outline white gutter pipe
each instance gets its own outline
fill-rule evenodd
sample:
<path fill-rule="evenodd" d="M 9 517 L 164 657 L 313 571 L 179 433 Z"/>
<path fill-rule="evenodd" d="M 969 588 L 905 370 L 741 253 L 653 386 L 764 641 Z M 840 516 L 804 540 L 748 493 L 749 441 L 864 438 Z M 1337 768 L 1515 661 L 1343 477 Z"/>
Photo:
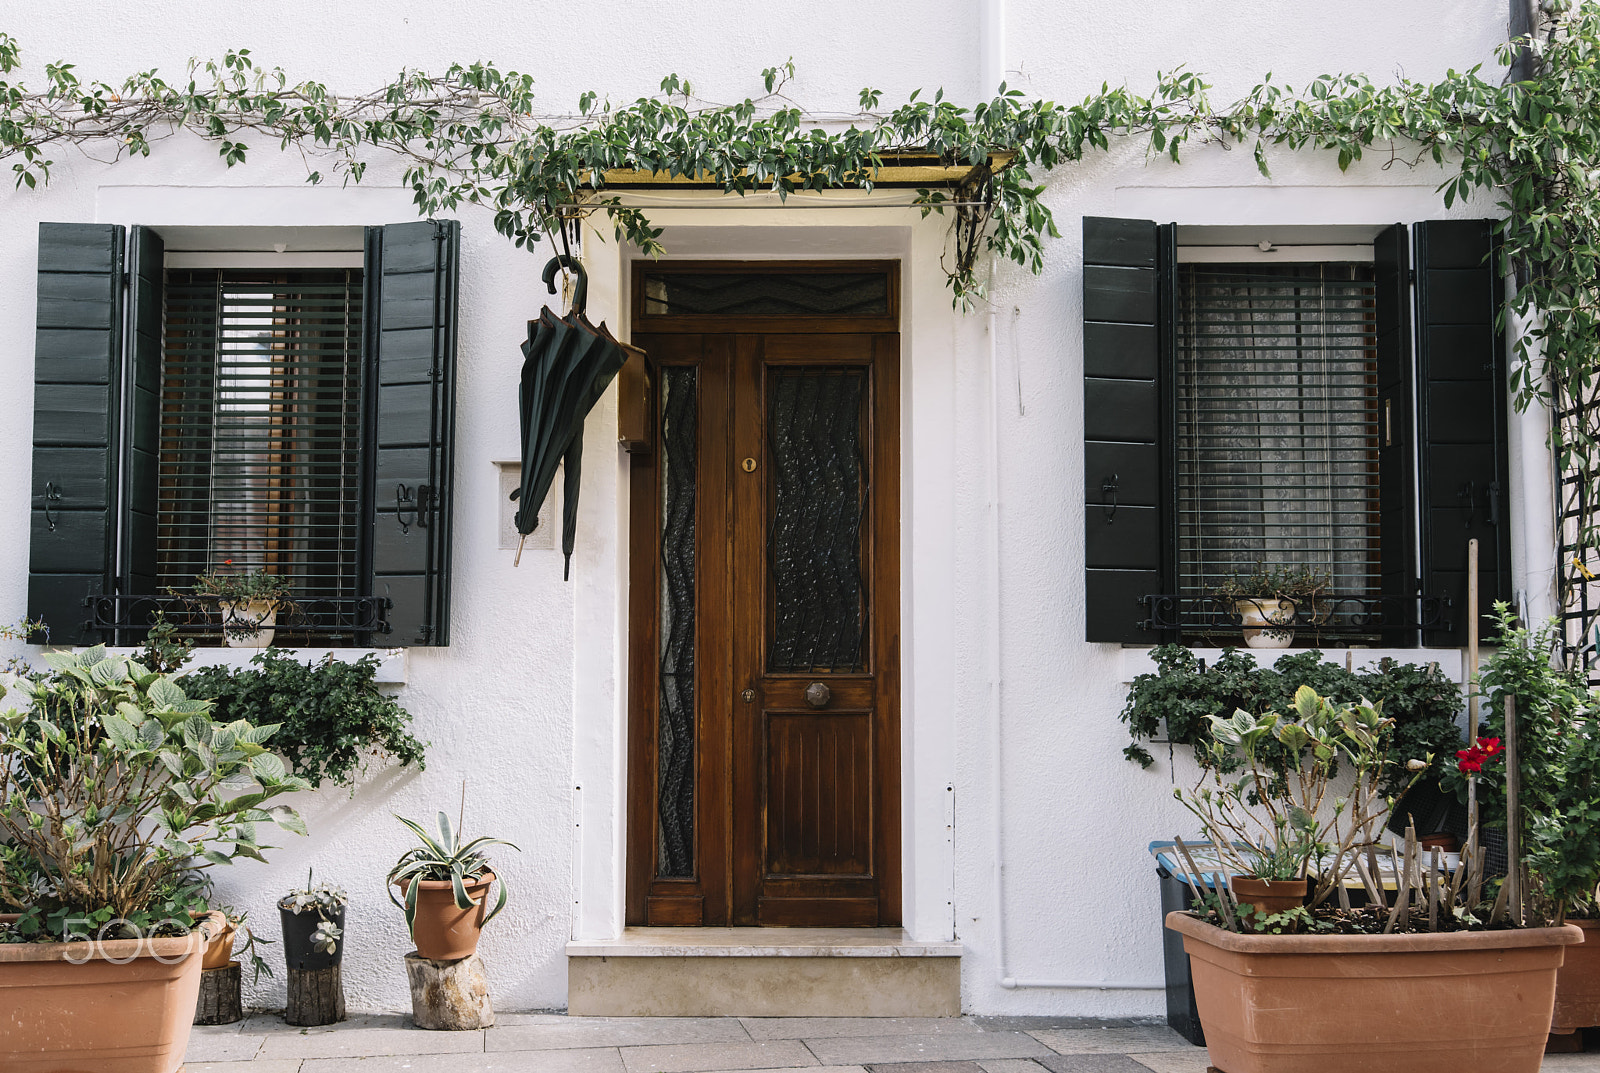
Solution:
<path fill-rule="evenodd" d="M 1008 975 L 1006 959 L 1003 742 L 1003 672 L 1001 580 L 1000 403 L 1001 396 L 997 333 L 998 313 L 992 307 L 987 315 L 988 399 L 988 448 L 986 462 L 986 481 L 988 496 L 988 579 L 990 624 L 989 635 L 990 694 L 989 747 L 992 785 L 993 915 L 997 983 L 1004 989 L 1098 990 L 1103 991 L 1164 991 L 1165 983 L 1142 983 L 1119 981 L 1020 979 Z"/>

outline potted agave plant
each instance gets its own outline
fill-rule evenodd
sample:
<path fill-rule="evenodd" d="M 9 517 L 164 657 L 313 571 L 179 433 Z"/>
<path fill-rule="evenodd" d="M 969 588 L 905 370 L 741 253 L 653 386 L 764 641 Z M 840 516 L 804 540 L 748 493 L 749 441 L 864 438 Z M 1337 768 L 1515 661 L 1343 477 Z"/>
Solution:
<path fill-rule="evenodd" d="M 480 837 L 464 844 L 444 812 L 438 812 L 435 831 L 430 832 L 414 821 L 396 816 L 422 843 L 406 851 L 387 875 L 387 883 L 399 887 L 403 902 L 390 890 L 391 900 L 403 910 L 418 956 L 435 961 L 453 961 L 471 956 L 476 950 L 483 927 L 507 905 L 508 893 L 505 879 L 499 878 L 498 898 L 492 910 L 487 910 L 489 891 L 497 878 L 481 849 L 491 845 L 517 846 L 496 838 Z"/>
<path fill-rule="evenodd" d="M 1317 602 L 1327 596 L 1331 575 L 1304 566 L 1274 567 L 1258 564 L 1249 574 L 1236 574 L 1222 582 L 1212 593 L 1212 598 L 1233 612 L 1241 623 L 1246 644 L 1250 648 L 1275 649 L 1288 647 L 1294 641 L 1296 621 L 1315 621 L 1322 615 Z"/>
<path fill-rule="evenodd" d="M 194 595 L 215 601 L 222 618 L 224 641 L 229 647 L 268 648 L 275 635 L 275 625 L 279 611 L 293 606 L 289 586 L 284 579 L 263 569 L 254 571 L 236 572 L 209 571 L 195 577 Z M 223 567 L 232 566 L 232 560 L 225 560 Z"/>
<path fill-rule="evenodd" d="M 210 912 L 194 923 L 188 911 L 204 901 L 194 874 L 244 858 L 263 859 L 256 826 L 267 822 L 304 835 L 301 818 L 272 798 L 307 787 L 264 747 L 275 727 L 212 721 L 209 702 L 190 699 L 172 679 L 97 646 L 79 653 L 49 652 L 42 657 L 51 670 L 9 682 L 11 708 L 0 715 L 0 902 L 18 911 L 0 916 L 0 1069 L 12 1073 L 93 1070 L 97 1073 L 173 1073 L 182 1063 L 199 990 L 203 949 L 223 929 L 223 914 Z"/>
<path fill-rule="evenodd" d="M 1522 926 L 1508 914 L 1504 890 L 1484 881 L 1480 854 L 1449 871 L 1438 850 L 1424 852 L 1409 835 L 1403 853 L 1382 847 L 1394 863 L 1395 899 L 1391 906 L 1377 871 L 1378 841 L 1388 809 L 1380 790 L 1393 725 L 1376 704 L 1335 704 L 1303 685 L 1288 712 L 1211 717 L 1215 744 L 1200 788 L 1179 792 L 1225 860 L 1240 837 L 1267 852 L 1282 846 L 1299 857 L 1309 891 L 1306 904 L 1268 913 L 1220 884 L 1214 898 L 1195 887 L 1205 909 L 1168 914 L 1167 927 L 1183 935 L 1211 1065 L 1229 1073 L 1303 1073 L 1308 1070 L 1356 1069 L 1413 1073 L 1531 1073 L 1539 1068 L 1564 949 L 1583 940 L 1572 926 Z M 1353 907 L 1347 884 L 1355 876 L 1368 904 Z M 1414 758 L 1400 765 L 1418 778 L 1429 762 Z"/>

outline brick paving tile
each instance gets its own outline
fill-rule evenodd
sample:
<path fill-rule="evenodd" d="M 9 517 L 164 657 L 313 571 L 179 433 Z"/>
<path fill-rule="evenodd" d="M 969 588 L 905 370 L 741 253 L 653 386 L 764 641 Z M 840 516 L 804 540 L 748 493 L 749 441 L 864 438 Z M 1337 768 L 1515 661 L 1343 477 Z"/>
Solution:
<path fill-rule="evenodd" d="M 1060 1054 L 1121 1054 L 1192 1050 L 1194 1046 L 1177 1033 L 1163 1026 L 1136 1026 L 1034 1031 L 1030 1034 Z"/>
<path fill-rule="evenodd" d="M 962 1020 L 990 1030 L 1037 1031 L 1043 1030 L 1131 1027 L 1143 1025 L 1165 1025 L 1165 1019 L 1140 1018 L 1058 1017 L 1031 1015 L 964 1016 Z"/>
<path fill-rule="evenodd" d="M 824 1064 L 880 1064 L 1032 1057 L 1051 1054 L 1051 1050 L 1030 1035 L 1019 1032 L 976 1032 L 935 1035 L 913 1035 L 806 1039 L 806 1044 Z"/>
<path fill-rule="evenodd" d="M 493 1055 L 457 1056 L 419 1055 L 354 1058 L 312 1059 L 304 1062 L 299 1073 L 625 1073 L 617 1051 L 613 1048 L 596 1049 L 509 1053 Z M 240 1073 L 252 1073 L 249 1066 Z"/>
<path fill-rule="evenodd" d="M 1197 1047 L 1187 1052 L 1135 1053 L 1128 1056 L 1154 1073 L 1206 1073 L 1210 1068 L 1209 1056 L 1205 1048 Z"/>
<path fill-rule="evenodd" d="M 937 1061 L 925 1063 L 907 1063 L 873 1064 L 866 1066 L 868 1073 L 986 1073 L 978 1063 L 969 1061 Z"/>
<path fill-rule="evenodd" d="M 432 1032 L 411 1028 L 377 1028 L 359 1027 L 339 1032 L 298 1034 L 280 1033 L 266 1035 L 260 1051 L 261 1058 L 313 1059 L 484 1053 L 483 1031 L 453 1032 Z"/>
<path fill-rule="evenodd" d="M 485 1048 L 490 1053 L 509 1051 L 632 1046 L 707 1044 L 750 1042 L 750 1036 L 737 1018 L 564 1018 L 558 1023 L 508 1024 L 487 1030 Z"/>
<path fill-rule="evenodd" d="M 245 1062 L 257 1057 L 266 1036 L 258 1034 L 243 1035 L 236 1032 L 228 1033 L 201 1033 L 197 1027 L 191 1034 L 185 1057 L 186 1062 Z"/>
<path fill-rule="evenodd" d="M 189 1062 L 181 1067 L 181 1073 L 300 1073 L 302 1062 L 297 1060 L 290 1060 L 233 1062 Z"/>
<path fill-rule="evenodd" d="M 1149 1073 L 1148 1067 L 1123 1054 L 1089 1053 L 1049 1056 L 1037 1060 L 1052 1073 Z"/>
<path fill-rule="evenodd" d="M 992 1059 L 978 1062 L 984 1073 L 1042 1073 L 1043 1068 L 1035 1059 Z"/>
<path fill-rule="evenodd" d="M 627 1073 L 711 1073 L 736 1070 L 749 1071 L 820 1065 L 818 1059 L 801 1042 L 786 1040 L 764 1040 L 747 1042 L 624 1047 L 621 1052 Z"/>
<path fill-rule="evenodd" d="M 932 1035 L 981 1032 L 985 1029 L 972 1018 L 783 1017 L 767 1018 L 740 1018 L 741 1022 L 753 1039 L 803 1039 L 860 1036 L 879 1036 L 921 1034 Z"/>

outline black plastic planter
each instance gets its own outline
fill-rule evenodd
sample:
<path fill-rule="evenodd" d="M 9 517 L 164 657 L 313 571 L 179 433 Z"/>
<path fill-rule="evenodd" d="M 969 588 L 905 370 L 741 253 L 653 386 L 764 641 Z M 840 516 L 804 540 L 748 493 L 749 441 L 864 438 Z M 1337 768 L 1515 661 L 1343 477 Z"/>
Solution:
<path fill-rule="evenodd" d="M 286 964 L 291 971 L 317 971 L 340 965 L 345 946 L 344 926 L 346 910 L 342 907 L 330 913 L 327 917 L 341 932 L 332 955 L 313 948 L 312 935 L 324 918 L 313 908 L 297 914 L 280 905 Z"/>

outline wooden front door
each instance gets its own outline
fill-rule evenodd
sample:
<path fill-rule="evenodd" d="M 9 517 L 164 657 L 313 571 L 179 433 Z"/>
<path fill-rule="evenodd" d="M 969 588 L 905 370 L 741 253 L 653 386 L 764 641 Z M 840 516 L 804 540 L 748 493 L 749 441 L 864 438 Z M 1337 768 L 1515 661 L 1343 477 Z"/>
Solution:
<path fill-rule="evenodd" d="M 887 306 L 880 314 L 684 314 L 644 312 L 634 339 L 653 359 L 657 420 L 654 450 L 631 458 L 629 922 L 637 924 L 862 926 L 899 923 L 898 544 L 898 338 Z M 780 294 L 797 267 L 742 268 L 768 290 Z M 697 286 L 735 288 L 740 281 L 711 272 Z M 689 270 L 675 266 L 644 269 L 653 278 Z M 797 288 L 826 287 L 800 273 Z"/>

